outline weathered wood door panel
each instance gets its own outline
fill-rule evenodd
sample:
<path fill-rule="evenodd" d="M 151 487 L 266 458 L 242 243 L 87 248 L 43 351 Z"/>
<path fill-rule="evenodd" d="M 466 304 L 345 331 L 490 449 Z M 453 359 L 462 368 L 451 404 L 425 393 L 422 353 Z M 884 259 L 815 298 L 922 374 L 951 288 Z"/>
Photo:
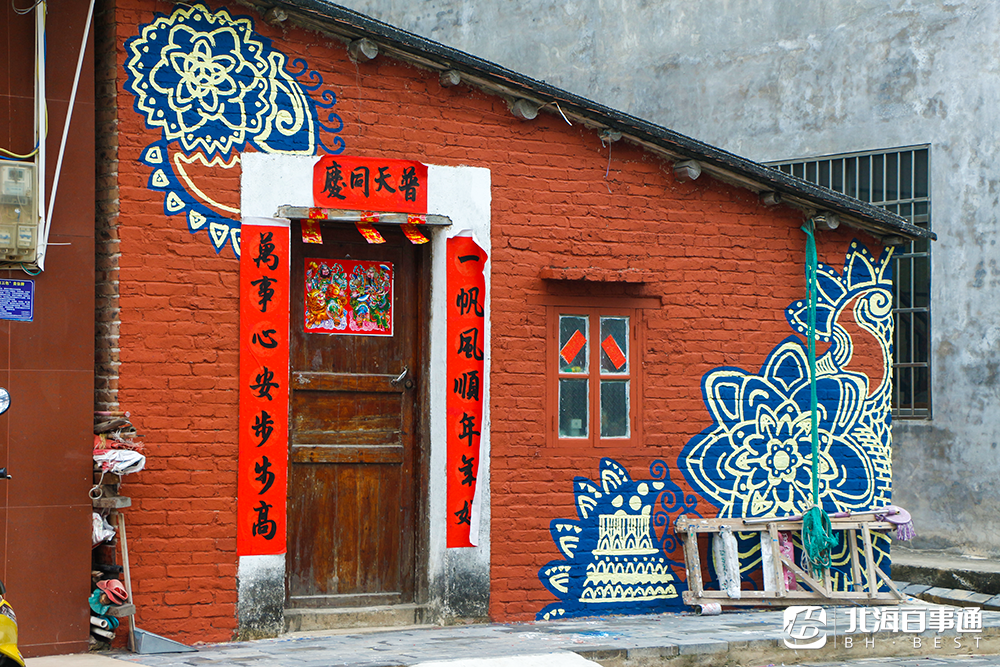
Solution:
<path fill-rule="evenodd" d="M 419 460 L 419 412 L 416 405 L 420 378 L 424 299 L 419 250 L 393 229 L 382 232 L 388 243 L 369 246 L 353 227 L 323 226 L 324 244 L 303 244 L 297 222 L 293 227 L 292 323 L 289 492 L 288 601 L 290 607 L 329 607 L 405 603 L 414 600 Z M 305 331 L 305 260 L 376 260 L 393 265 L 393 336 L 335 335 Z"/>

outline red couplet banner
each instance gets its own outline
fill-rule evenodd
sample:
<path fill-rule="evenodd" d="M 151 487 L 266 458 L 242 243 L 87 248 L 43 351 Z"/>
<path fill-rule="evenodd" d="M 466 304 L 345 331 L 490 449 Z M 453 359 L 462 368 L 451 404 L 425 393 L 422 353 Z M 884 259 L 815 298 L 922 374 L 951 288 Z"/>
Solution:
<path fill-rule="evenodd" d="M 485 327 L 485 280 L 484 269 L 487 255 L 471 237 L 455 237 L 447 240 L 447 421 L 447 547 L 471 547 L 470 531 L 472 507 L 479 468 L 483 408 Z"/>
<path fill-rule="evenodd" d="M 427 166 L 417 161 L 325 155 L 314 166 L 313 185 L 314 207 L 352 210 L 427 214 Z"/>
<path fill-rule="evenodd" d="M 237 548 L 239 556 L 281 554 L 286 552 L 286 502 L 288 410 L 290 240 L 288 227 L 244 224 L 241 236 L 240 283 L 239 462 L 237 518 Z"/>

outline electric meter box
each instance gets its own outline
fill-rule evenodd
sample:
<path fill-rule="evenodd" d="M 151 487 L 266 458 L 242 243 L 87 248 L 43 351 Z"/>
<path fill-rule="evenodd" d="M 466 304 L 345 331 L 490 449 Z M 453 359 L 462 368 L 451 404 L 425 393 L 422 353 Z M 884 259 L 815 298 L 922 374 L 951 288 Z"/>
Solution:
<path fill-rule="evenodd" d="M 28 198 L 33 198 L 34 187 L 33 186 L 35 165 L 31 163 L 10 162 L 0 165 L 0 196 L 23 199 Z"/>
<path fill-rule="evenodd" d="M 5 162 L 0 162 L 0 261 L 30 262 L 35 260 L 38 240 L 38 229 L 36 171 L 34 163 L 26 162 Z"/>

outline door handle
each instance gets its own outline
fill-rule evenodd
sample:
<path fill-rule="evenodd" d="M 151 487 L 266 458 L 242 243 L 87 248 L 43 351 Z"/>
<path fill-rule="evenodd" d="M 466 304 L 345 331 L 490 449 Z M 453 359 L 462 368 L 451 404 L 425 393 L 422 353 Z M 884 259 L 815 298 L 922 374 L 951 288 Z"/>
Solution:
<path fill-rule="evenodd" d="M 390 380 L 390 384 L 393 386 L 397 385 L 405 379 L 408 373 L 408 366 L 404 366 L 404 368 L 397 378 Z"/>

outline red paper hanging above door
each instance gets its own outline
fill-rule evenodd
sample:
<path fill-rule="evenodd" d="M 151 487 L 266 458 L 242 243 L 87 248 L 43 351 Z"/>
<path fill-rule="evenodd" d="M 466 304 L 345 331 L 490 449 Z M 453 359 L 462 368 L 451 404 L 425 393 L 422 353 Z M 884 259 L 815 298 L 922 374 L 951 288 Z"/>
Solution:
<path fill-rule="evenodd" d="M 471 237 L 456 237 L 447 240 L 447 475 L 447 518 L 446 547 L 474 547 L 470 537 L 472 508 L 480 466 L 480 449 L 483 410 L 485 326 L 485 282 L 484 269 L 487 256 Z"/>
<path fill-rule="evenodd" d="M 325 155 L 314 165 L 313 186 L 314 206 L 339 209 L 427 214 L 427 166 L 417 161 Z"/>

